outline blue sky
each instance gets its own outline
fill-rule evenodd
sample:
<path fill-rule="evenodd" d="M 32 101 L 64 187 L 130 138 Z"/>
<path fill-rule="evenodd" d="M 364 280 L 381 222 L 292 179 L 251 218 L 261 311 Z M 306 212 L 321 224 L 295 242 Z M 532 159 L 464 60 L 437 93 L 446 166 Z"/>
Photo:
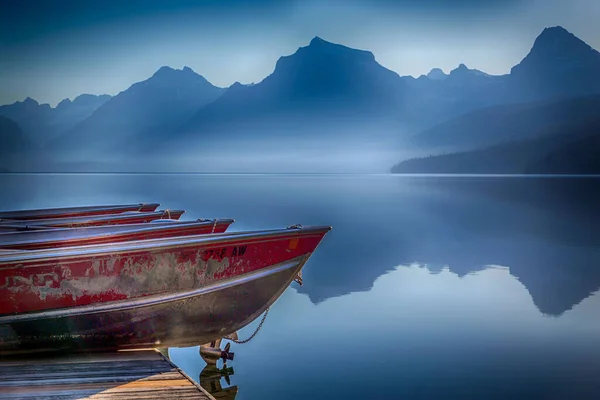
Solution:
<path fill-rule="evenodd" d="M 63 98 L 72 98 L 82 93 L 115 94 L 150 76 L 161 66 L 168 65 L 175 68 L 190 67 L 218 86 L 226 87 L 236 81 L 244 83 L 259 82 L 272 72 L 278 58 L 306 45 L 315 36 L 351 47 L 370 50 L 382 65 L 403 75 L 418 76 L 437 66 L 448 72 L 460 63 L 494 74 L 506 73 L 527 54 L 535 38 L 545 27 L 561 25 L 595 48 L 600 48 L 600 28 L 596 27 L 600 9 L 600 2 L 593 0 L 397 0 L 309 0 L 287 1 L 257 0 L 164 0 L 76 1 L 23 0 L 2 5 L 0 12 L 0 105 L 30 97 L 54 105 Z"/>

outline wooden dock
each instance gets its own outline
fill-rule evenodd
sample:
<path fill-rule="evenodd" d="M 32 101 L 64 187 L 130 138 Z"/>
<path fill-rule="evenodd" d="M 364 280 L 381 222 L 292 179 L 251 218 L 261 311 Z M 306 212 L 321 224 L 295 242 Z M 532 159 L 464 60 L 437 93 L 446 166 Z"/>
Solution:
<path fill-rule="evenodd" d="M 139 399 L 144 400 L 156 399 L 215 400 L 212 396 L 160 353 L 154 350 L 91 354 L 63 355 L 50 358 L 30 358 L 10 359 L 0 358 L 0 399 L 40 399 L 47 400 L 86 399 L 109 400 Z"/>

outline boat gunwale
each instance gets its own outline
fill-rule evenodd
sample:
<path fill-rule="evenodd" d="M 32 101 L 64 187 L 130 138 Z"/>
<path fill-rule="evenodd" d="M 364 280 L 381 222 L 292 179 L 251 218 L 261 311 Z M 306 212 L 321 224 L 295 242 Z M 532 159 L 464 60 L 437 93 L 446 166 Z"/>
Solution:
<path fill-rule="evenodd" d="M 177 221 L 160 224 L 141 223 L 137 224 L 106 225 L 75 228 L 61 228 L 12 232 L 0 232 L 0 248 L 13 245 L 42 244 L 56 242 L 60 242 L 67 243 L 71 241 L 80 240 L 90 238 L 106 238 L 114 236 L 176 229 L 183 228 L 183 229 L 216 226 L 227 224 L 230 225 L 236 221 L 232 219 L 217 219 L 215 220 Z M 33 239 L 26 239 L 6 241 L 5 237 L 11 235 L 21 235 L 26 236 L 53 234 L 58 235 L 66 231 L 71 232 L 81 232 L 81 234 L 62 238 L 52 237 Z M 104 231 L 108 231 L 105 233 L 99 233 L 89 232 L 89 230 Z M 67 246 L 62 247 L 75 247 L 75 245 Z M 115 229 L 112 233 L 109 229 Z M 192 236 L 188 234 L 185 236 Z"/>
<path fill-rule="evenodd" d="M 164 218 L 160 218 L 147 222 L 138 222 L 127 224 L 86 225 L 76 226 L 64 226 L 42 225 L 35 225 L 33 219 L 31 224 L 27 225 L 13 225 L 8 223 L 0 224 L 0 242 L 3 235 L 24 234 L 30 234 L 33 232 L 50 232 L 59 231 L 79 230 L 96 229 L 114 227 L 126 227 L 153 226 L 160 222 L 162 224 L 180 224 L 207 221 L 214 221 L 214 219 L 210 220 L 199 219 L 192 221 L 186 221 Z M 22 220 L 24 221 L 14 221 L 18 223 L 30 221 Z"/>
<path fill-rule="evenodd" d="M 192 221 L 187 221 L 168 219 L 162 219 L 154 220 L 148 223 L 139 223 L 116 225 L 100 225 L 84 226 L 70 227 L 56 226 L 58 227 L 50 226 L 42 226 L 44 232 L 52 232 L 82 230 L 92 230 L 109 229 L 112 227 L 126 228 L 128 227 L 137 228 L 152 226 L 156 226 L 160 221 L 161 225 L 168 225 L 185 224 L 203 222 L 214 222 L 215 219 L 204 219 L 200 218 Z M 0 231 L 0 242 L 3 235 L 32 234 L 33 230 L 21 230 L 19 231 Z M 229 218 L 216 218 L 218 221 L 229 220 Z M 5 227 L 7 225 L 0 225 L 0 229 Z M 41 229 L 36 233 L 40 233 Z M 232 218 L 231 220 L 235 222 Z"/>
<path fill-rule="evenodd" d="M 161 210 L 157 211 L 147 212 L 134 211 L 115 214 L 110 214 L 90 215 L 75 217 L 55 218 L 32 220 L 24 220 L 6 219 L 0 218 L 0 228 L 6 225 L 9 226 L 25 227 L 30 226 L 50 226 L 67 224 L 72 223 L 82 223 L 98 221 L 120 221 L 129 219 L 149 217 L 162 216 L 181 213 L 182 216 L 185 212 L 185 210 Z"/>
<path fill-rule="evenodd" d="M 218 280 L 194 289 L 172 293 L 168 292 L 143 296 L 131 299 L 113 301 L 108 303 L 98 303 L 79 306 L 11 314 L 0 314 L 0 325 L 5 324 L 20 323 L 35 320 L 94 314 L 105 312 L 113 312 L 153 306 L 183 300 L 236 286 L 269 276 L 298 266 L 307 261 L 314 251 L 314 250 L 285 261 L 274 264 L 237 276 Z"/>
<path fill-rule="evenodd" d="M 26 268 L 28 264 L 20 264 L 29 261 L 52 261 L 84 257 L 87 258 L 95 256 L 118 255 L 123 253 L 132 254 L 150 250 L 155 251 L 167 250 L 173 248 L 186 248 L 200 245 L 227 244 L 241 241 L 252 242 L 255 238 L 258 243 L 270 238 L 292 236 L 308 236 L 325 234 L 331 230 L 331 226 L 311 226 L 309 227 L 297 227 L 280 229 L 232 232 L 208 235 L 202 234 L 183 237 L 149 239 L 115 243 L 75 246 L 56 249 L 18 250 L 19 254 L 0 254 L 0 271 L 17 267 Z M 1 264 L 10 264 L 5 267 Z M 35 267 L 40 266 L 36 263 Z"/>
<path fill-rule="evenodd" d="M 66 207 L 46 208 L 14 210 L 0 210 L 0 219 L 10 219 L 2 216 L 5 215 L 42 215 L 56 213 L 61 213 L 65 214 L 89 211 L 92 212 L 105 210 L 112 211 L 127 208 L 132 208 L 136 207 L 140 209 L 144 207 L 152 206 L 156 205 L 156 208 L 160 207 L 161 203 L 133 203 L 129 204 L 97 205 Z"/>

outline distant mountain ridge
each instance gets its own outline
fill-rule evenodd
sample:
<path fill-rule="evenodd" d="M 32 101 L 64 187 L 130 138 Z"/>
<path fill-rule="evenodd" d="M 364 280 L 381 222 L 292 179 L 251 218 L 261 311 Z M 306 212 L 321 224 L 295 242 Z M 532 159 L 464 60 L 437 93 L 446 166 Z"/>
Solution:
<path fill-rule="evenodd" d="M 595 161 L 600 153 L 595 135 L 600 133 L 598 122 L 600 111 L 600 53 L 561 27 L 545 28 L 525 58 L 504 78 L 507 103 L 478 109 L 468 112 L 413 135 L 406 144 L 430 155 L 412 159 L 405 159 L 392 168 L 392 172 L 405 173 L 600 173 L 599 164 Z"/>
<path fill-rule="evenodd" d="M 40 144 L 44 143 L 51 140 L 90 116 L 94 111 L 111 98 L 109 95 L 96 95 L 84 94 L 76 97 L 72 102 L 70 99 L 63 99 L 54 109 L 48 104 L 40 104 L 35 100 L 28 97 L 23 102 L 18 102 L 8 105 L 0 106 L 0 114 L 13 120 L 21 126 L 25 134 L 31 141 Z"/>
<path fill-rule="evenodd" d="M 447 74 L 436 68 L 418 78 L 403 77 L 379 64 L 372 52 L 350 48 L 315 37 L 309 44 L 278 60 L 272 73 L 260 82 L 249 85 L 236 83 L 227 88 L 216 87 L 188 67 L 178 70 L 164 66 L 145 81 L 138 82 L 114 97 L 84 97 L 62 102 L 54 109 L 31 100 L 0 107 L 0 114 L 15 120 L 32 140 L 43 145 L 40 154 L 49 155 L 62 165 L 102 165 L 124 159 L 143 168 L 136 160 L 144 158 L 155 168 L 166 158 L 191 160 L 190 168 L 201 168 L 199 151 L 236 159 L 236 154 L 281 154 L 301 147 L 313 155 L 315 149 L 338 149 L 346 146 L 365 151 L 417 151 L 421 154 L 434 154 L 443 148 L 458 152 L 499 143 L 491 132 L 498 129 L 489 122 L 508 118 L 518 120 L 523 104 L 538 101 L 559 101 L 577 96 L 600 93 L 600 54 L 562 27 L 545 28 L 524 59 L 506 75 L 494 76 L 461 64 Z M 531 130 L 522 134 L 526 137 L 510 136 L 510 140 L 526 139 L 531 132 L 541 132 L 540 124 L 549 124 L 561 114 L 554 111 L 546 121 L 542 116 L 529 119 Z M 477 123 L 468 115 L 478 110 L 489 113 Z M 52 122 L 58 112 L 67 123 Z"/>
<path fill-rule="evenodd" d="M 405 85 L 397 74 L 379 65 L 371 52 L 353 49 L 315 37 L 307 46 L 299 48 L 294 54 L 281 57 L 277 62 L 273 73 L 260 82 L 251 86 L 234 85 L 221 97 L 213 103 L 195 113 L 193 117 L 179 129 L 178 133 L 183 137 L 199 134 L 204 130 L 217 129 L 222 132 L 240 128 L 247 130 L 249 126 L 261 127 L 265 121 L 288 128 L 297 123 L 307 126 L 306 119 L 314 119 L 317 113 L 324 119 L 346 117 L 350 109 L 366 115 L 370 114 L 383 115 L 390 109 L 399 112 L 404 98 Z"/>
<path fill-rule="evenodd" d="M 188 67 L 178 70 L 164 66 L 146 80 L 135 84 L 113 97 L 96 110 L 92 115 L 67 132 L 53 143 L 54 149 L 60 149 L 67 140 L 71 150 L 76 153 L 86 153 L 96 154 L 100 151 L 111 151 L 118 147 L 134 146 L 136 141 L 143 142 L 149 138 L 144 136 L 153 135 L 167 141 L 172 130 L 190 117 L 195 111 L 216 99 L 225 90 L 215 86 Z"/>
<path fill-rule="evenodd" d="M 522 103 L 512 103 L 482 108 L 467 113 L 454 118 L 414 135 L 406 143 L 419 148 L 430 149 L 435 153 L 472 150 L 517 140 L 523 140 L 545 135 L 548 130 L 555 131 L 560 128 L 575 123 L 584 124 L 588 121 L 595 121 L 600 111 L 600 95 L 590 95 L 557 100 L 550 100 Z"/>
<path fill-rule="evenodd" d="M 521 109 L 522 115 L 497 113 L 498 119 L 502 120 L 492 133 L 506 136 L 507 140 L 497 140 L 494 145 L 476 147 L 474 149 L 405 160 L 394 166 L 391 171 L 395 173 L 466 174 L 600 174 L 600 113 L 600 96 L 562 100 L 549 106 L 545 103 L 530 105 Z M 579 104 L 560 117 L 547 124 L 535 123 L 542 109 L 559 110 L 561 105 L 567 108 L 571 104 Z M 459 119 L 463 126 L 469 124 L 472 119 L 478 124 L 482 121 L 491 119 L 486 110 L 476 111 L 467 117 Z"/>

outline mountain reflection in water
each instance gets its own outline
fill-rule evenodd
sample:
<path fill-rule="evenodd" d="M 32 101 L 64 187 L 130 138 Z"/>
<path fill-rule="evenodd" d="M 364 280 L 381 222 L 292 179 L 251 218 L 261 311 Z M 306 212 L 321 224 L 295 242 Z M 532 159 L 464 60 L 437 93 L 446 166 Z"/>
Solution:
<path fill-rule="evenodd" d="M 375 279 L 394 265 L 417 262 L 426 264 L 432 272 L 444 266 L 460 276 L 483 269 L 488 265 L 503 265 L 525 285 L 537 307 L 543 314 L 560 315 L 600 288 L 600 213 L 597 208 L 600 198 L 600 180 L 590 179 L 478 178 L 409 178 L 398 177 L 396 181 L 400 193 L 394 193 L 395 206 L 388 205 L 389 201 L 377 199 L 377 204 L 370 204 L 371 208 L 363 207 L 353 217 L 335 219 L 335 231 L 314 257 L 327 267 L 312 267 L 304 278 L 306 284 L 297 290 L 308 295 L 314 303 L 350 292 L 370 289 Z"/>
<path fill-rule="evenodd" d="M 314 399 L 347 398 L 435 398 L 505 398 L 528 399 L 593 398 L 600 393 L 597 386 L 600 369 L 600 320 L 596 317 L 600 304 L 600 296 L 593 295 L 559 317 L 547 317 L 540 313 L 527 290 L 505 267 L 492 265 L 460 277 L 445 266 L 433 273 L 425 265 L 413 264 L 398 267 L 378 278 L 370 291 L 354 293 L 325 300 L 316 305 L 295 290 L 288 290 L 271 310 L 263 328 L 251 343 L 232 346 L 236 359 L 227 365 L 236 369 L 228 384 L 221 378 L 222 387 L 236 386 L 241 399 L 309 398 Z M 195 349 L 170 349 L 173 361 L 191 375 L 197 377 L 205 366 Z M 239 334 L 246 338 L 256 327 L 257 320 Z"/>

